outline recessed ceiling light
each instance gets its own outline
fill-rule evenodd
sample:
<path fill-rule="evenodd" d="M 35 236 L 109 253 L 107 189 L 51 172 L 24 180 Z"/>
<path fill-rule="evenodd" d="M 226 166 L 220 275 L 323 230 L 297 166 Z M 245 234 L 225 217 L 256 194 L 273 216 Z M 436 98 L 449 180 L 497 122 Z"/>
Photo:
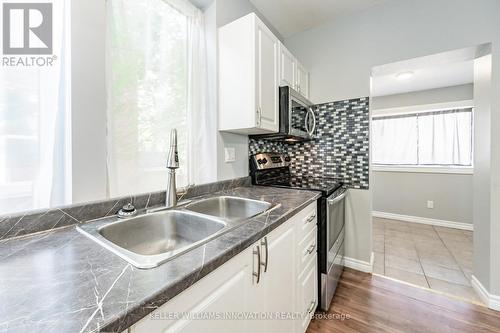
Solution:
<path fill-rule="evenodd" d="M 406 72 L 401 72 L 397 74 L 396 73 L 396 78 L 400 80 L 406 80 L 411 78 L 416 74 L 412 71 L 404 71 Z"/>

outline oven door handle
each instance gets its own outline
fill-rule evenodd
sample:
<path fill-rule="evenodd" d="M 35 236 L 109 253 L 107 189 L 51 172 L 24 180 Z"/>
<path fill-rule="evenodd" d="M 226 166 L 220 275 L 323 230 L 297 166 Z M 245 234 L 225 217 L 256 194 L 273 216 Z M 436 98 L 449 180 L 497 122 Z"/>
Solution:
<path fill-rule="evenodd" d="M 345 197 L 347 193 L 348 192 L 345 192 L 340 195 L 334 198 L 330 199 L 327 200 L 329 205 L 332 205 L 340 201 L 345 198 Z"/>

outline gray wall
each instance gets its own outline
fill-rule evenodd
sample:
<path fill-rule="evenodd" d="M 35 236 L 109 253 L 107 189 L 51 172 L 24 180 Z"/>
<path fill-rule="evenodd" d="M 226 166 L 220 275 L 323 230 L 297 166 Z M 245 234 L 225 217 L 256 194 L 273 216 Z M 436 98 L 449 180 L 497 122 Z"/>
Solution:
<path fill-rule="evenodd" d="M 372 97 L 370 102 L 371 108 L 375 115 L 377 109 L 393 108 L 418 105 L 451 102 L 456 101 L 473 100 L 473 83 L 462 85 L 433 89 L 419 91 L 400 94 L 382 96 Z"/>
<path fill-rule="evenodd" d="M 472 224 L 473 218 L 473 174 L 418 173 L 373 171 L 372 175 L 373 211 L 428 218 Z M 419 91 L 401 94 L 373 97 L 371 103 L 373 116 L 377 114 L 377 109 L 381 109 L 469 100 L 473 100 L 473 84 L 466 84 L 457 86 Z M 434 201 L 434 209 L 427 209 L 427 200 Z"/>
<path fill-rule="evenodd" d="M 388 2 L 365 11 L 335 19 L 285 40 L 285 45 L 310 69 L 311 98 L 316 103 L 367 96 L 370 92 L 370 75 L 372 67 L 403 60 L 486 43 L 492 41 L 492 91 L 500 91 L 500 21 L 497 16 L 500 11 L 500 0 L 422 0 L 418 1 L 406 0 Z M 487 167 L 475 170 L 474 183 L 478 177 L 486 178 L 490 177 L 491 181 L 484 191 L 476 195 L 475 201 L 485 202 L 483 209 L 492 214 L 479 224 L 474 212 L 474 219 L 475 230 L 484 229 L 494 237 L 494 242 L 474 242 L 475 260 L 474 274 L 490 293 L 500 295 L 500 265 L 493 266 L 488 258 L 499 258 L 500 252 L 500 186 L 491 184 L 500 184 L 500 94 L 491 94 L 491 114 L 486 115 L 491 121 L 482 123 L 481 129 L 476 126 L 476 132 L 480 133 L 489 144 L 483 148 Z M 372 233 L 369 218 L 358 225 L 364 238 L 367 233 Z M 358 252 L 366 256 L 372 246 L 358 239 Z M 476 102 L 476 114 L 489 111 L 483 109 L 478 110 Z"/>
<path fill-rule="evenodd" d="M 373 171 L 371 182 L 373 197 L 373 211 L 435 219 L 472 224 L 473 218 L 473 197 L 472 193 L 473 183 L 473 176 L 465 174 L 410 173 L 404 172 Z M 427 200 L 434 201 L 434 209 L 427 209 Z"/>

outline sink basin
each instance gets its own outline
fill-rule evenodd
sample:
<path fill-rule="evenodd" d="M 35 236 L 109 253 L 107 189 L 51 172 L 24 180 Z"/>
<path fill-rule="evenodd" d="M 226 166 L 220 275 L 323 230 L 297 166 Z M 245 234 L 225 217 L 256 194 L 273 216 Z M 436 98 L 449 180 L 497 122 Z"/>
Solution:
<path fill-rule="evenodd" d="M 130 262 L 135 266 L 141 268 L 152 268 L 178 255 L 186 252 L 212 239 L 225 231 L 226 223 L 222 221 L 190 212 L 175 210 L 169 210 L 140 216 L 124 220 L 117 220 L 115 217 L 113 222 L 99 221 L 78 226 L 79 230 L 124 259 Z"/>
<path fill-rule="evenodd" d="M 271 208 L 272 204 L 267 202 L 249 199 L 227 196 L 221 196 L 200 200 L 187 205 L 185 209 L 202 214 L 213 216 L 226 220 L 234 220 L 247 219 L 257 215 Z"/>

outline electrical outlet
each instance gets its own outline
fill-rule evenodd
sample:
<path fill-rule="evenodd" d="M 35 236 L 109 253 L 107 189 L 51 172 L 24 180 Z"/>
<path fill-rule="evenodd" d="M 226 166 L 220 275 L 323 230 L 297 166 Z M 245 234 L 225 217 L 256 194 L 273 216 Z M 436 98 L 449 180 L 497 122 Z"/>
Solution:
<path fill-rule="evenodd" d="M 236 161 L 235 154 L 235 148 L 225 148 L 225 162 L 227 163 L 231 163 Z"/>
<path fill-rule="evenodd" d="M 429 209 L 433 209 L 434 207 L 434 201 L 427 201 L 427 208 Z"/>

